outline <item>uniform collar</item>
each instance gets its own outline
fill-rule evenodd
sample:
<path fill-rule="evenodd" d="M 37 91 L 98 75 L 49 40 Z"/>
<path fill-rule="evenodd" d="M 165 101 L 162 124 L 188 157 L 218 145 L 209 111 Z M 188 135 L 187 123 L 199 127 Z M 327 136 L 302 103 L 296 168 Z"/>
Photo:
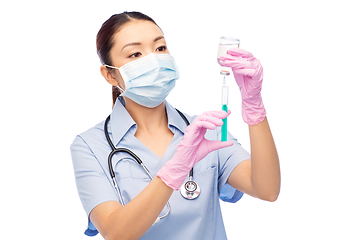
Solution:
<path fill-rule="evenodd" d="M 113 141 L 114 146 L 117 146 L 119 142 L 127 133 L 131 128 L 131 127 L 136 126 L 136 122 L 132 118 L 130 114 L 126 111 L 125 104 L 123 97 L 118 97 L 112 111 L 111 116 L 110 122 Z M 176 128 L 184 134 L 187 125 L 184 120 L 174 108 L 166 101 L 165 102 L 166 110 L 168 118 L 168 126 L 172 132 L 172 127 Z"/>
<path fill-rule="evenodd" d="M 168 123 L 169 127 L 173 127 L 172 126 L 176 128 L 182 132 L 184 134 L 185 131 L 187 127 L 187 123 L 185 121 L 180 115 L 175 108 L 170 105 L 166 100 L 165 103 L 168 119 Z M 188 116 L 184 114 L 187 119 L 189 119 L 189 117 Z"/>
<path fill-rule="evenodd" d="M 112 111 L 111 116 L 110 122 L 111 124 L 111 130 L 113 139 L 113 143 L 116 147 L 119 142 L 130 129 L 133 126 L 137 124 L 135 122 L 125 108 L 124 103 L 123 97 L 118 97 Z"/>

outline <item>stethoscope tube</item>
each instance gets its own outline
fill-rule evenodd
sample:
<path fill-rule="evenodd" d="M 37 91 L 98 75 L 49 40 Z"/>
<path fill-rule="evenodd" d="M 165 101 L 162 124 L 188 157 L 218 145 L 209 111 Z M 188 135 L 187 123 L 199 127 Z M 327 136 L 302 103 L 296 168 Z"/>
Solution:
<path fill-rule="evenodd" d="M 182 117 L 185 122 L 187 126 L 191 124 L 190 123 L 189 121 L 185 116 L 185 115 L 177 109 L 176 110 L 181 117 Z M 189 179 L 192 179 L 193 177 L 193 169 L 192 167 L 189 173 Z"/>
<path fill-rule="evenodd" d="M 123 206 L 125 206 L 125 204 L 121 194 L 120 191 L 119 187 L 116 180 L 114 171 L 112 165 L 112 157 L 113 157 L 115 153 L 121 152 L 125 152 L 132 156 L 137 162 L 145 171 L 152 181 L 153 178 L 149 171 L 142 162 L 140 158 L 134 153 L 130 150 L 125 148 L 115 148 L 109 136 L 108 131 L 108 123 L 110 120 L 110 115 L 109 115 L 106 120 L 104 125 L 104 129 L 105 135 L 110 146 L 111 146 L 112 150 L 108 157 L 108 161 L 109 171 L 114 185 L 122 205 Z M 160 216 L 155 220 L 154 224 L 168 215 L 170 211 L 170 206 L 169 202 L 166 203 L 168 210 L 164 215 L 160 217 Z"/>
<path fill-rule="evenodd" d="M 138 156 L 130 150 L 125 148 L 116 148 L 113 144 L 110 138 L 108 131 L 108 125 L 111 116 L 109 115 L 105 121 L 104 126 L 104 130 L 105 136 L 112 150 L 108 156 L 108 160 L 109 172 L 111 176 L 114 186 L 121 202 L 122 206 L 126 206 L 123 199 L 118 185 L 116 179 L 114 171 L 112 165 L 112 159 L 115 153 L 123 152 L 127 153 L 135 159 L 138 164 L 142 167 L 150 178 L 152 180 L 153 178 L 149 171 Z M 198 197 L 200 192 L 200 188 L 196 182 L 192 180 L 193 178 L 193 167 L 189 173 L 189 181 L 185 182 L 181 188 L 181 194 L 184 198 L 189 199 L 194 199 Z M 154 223 L 154 224 L 160 220 L 168 215 L 170 211 L 170 205 L 168 201 L 167 204 L 168 212 L 161 217 L 158 217 Z M 190 124 L 187 118 L 177 108 L 176 110 L 186 123 L 188 125 Z"/>

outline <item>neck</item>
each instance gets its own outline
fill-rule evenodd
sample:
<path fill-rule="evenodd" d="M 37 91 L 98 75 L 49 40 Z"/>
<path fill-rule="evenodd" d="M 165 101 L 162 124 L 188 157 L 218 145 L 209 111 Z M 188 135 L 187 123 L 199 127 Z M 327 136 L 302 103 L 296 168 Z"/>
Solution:
<path fill-rule="evenodd" d="M 137 125 L 137 129 L 143 131 L 145 131 L 151 133 L 155 132 L 160 129 L 165 128 L 167 128 L 168 122 L 166 111 L 165 103 L 163 102 L 158 106 L 154 108 L 148 108 L 140 105 L 131 100 L 126 97 L 125 98 L 125 107 L 131 116 L 133 118 Z"/>

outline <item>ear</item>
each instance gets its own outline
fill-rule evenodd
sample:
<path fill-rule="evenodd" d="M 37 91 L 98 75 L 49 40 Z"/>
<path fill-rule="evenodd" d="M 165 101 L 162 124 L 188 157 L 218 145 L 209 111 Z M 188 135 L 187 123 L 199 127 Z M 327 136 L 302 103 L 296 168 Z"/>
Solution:
<path fill-rule="evenodd" d="M 107 81 L 109 83 L 114 86 L 118 86 L 119 84 L 119 82 L 117 80 L 115 74 L 116 76 L 116 71 L 112 71 L 108 70 L 109 69 L 105 66 L 103 64 L 100 68 L 100 71 L 102 75 Z"/>

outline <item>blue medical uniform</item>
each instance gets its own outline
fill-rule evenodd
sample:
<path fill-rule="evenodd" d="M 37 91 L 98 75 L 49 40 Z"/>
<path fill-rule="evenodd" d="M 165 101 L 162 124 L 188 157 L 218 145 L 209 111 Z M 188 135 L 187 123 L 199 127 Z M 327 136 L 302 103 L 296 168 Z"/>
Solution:
<path fill-rule="evenodd" d="M 179 191 L 174 191 L 169 201 L 172 211 L 164 218 L 149 229 L 140 239 L 175 239 L 218 240 L 227 239 L 221 213 L 219 197 L 225 201 L 235 203 L 242 197 L 243 193 L 230 186 L 226 182 L 233 169 L 241 162 L 250 158 L 249 152 L 245 151 L 233 136 L 229 134 L 227 138 L 233 140 L 235 145 L 212 152 L 194 166 L 194 180 L 199 184 L 201 191 L 200 196 L 193 200 L 188 200 L 182 197 Z M 83 206 L 88 217 L 93 208 L 106 201 L 120 201 L 112 182 L 108 166 L 108 155 L 112 151 L 104 135 L 104 121 L 85 132 L 77 136 L 71 146 L 71 151 L 77 188 Z M 119 97 L 114 106 L 108 128 L 111 140 L 115 146 L 132 150 L 136 155 L 140 157 L 144 164 L 149 170 L 153 177 L 157 172 L 174 154 L 187 126 L 185 122 L 175 109 L 166 101 L 165 102 L 168 119 L 168 126 L 174 136 L 162 158 L 158 157 L 134 136 L 137 128 L 136 124 L 125 108 L 123 98 Z M 113 158 L 113 167 L 122 196 L 126 204 L 143 190 L 151 180 L 142 168 L 126 153 L 118 153 Z M 220 139 L 220 127 L 213 131 L 207 130 L 206 138 L 212 140 Z M 91 236 L 98 233 L 89 219 L 89 224 L 85 234 Z M 166 206 L 161 213 L 162 217 L 167 211 Z M 186 115 L 191 123 L 194 118 Z"/>

